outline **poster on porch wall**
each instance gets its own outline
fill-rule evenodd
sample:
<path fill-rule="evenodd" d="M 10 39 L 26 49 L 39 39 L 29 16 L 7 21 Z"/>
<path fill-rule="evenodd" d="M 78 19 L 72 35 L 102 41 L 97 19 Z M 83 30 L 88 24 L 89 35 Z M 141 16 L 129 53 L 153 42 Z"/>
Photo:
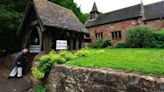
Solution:
<path fill-rule="evenodd" d="M 57 40 L 56 43 L 56 50 L 66 50 L 67 48 L 67 40 Z"/>
<path fill-rule="evenodd" d="M 39 53 L 41 50 L 40 45 L 30 45 L 29 52 L 32 53 Z"/>

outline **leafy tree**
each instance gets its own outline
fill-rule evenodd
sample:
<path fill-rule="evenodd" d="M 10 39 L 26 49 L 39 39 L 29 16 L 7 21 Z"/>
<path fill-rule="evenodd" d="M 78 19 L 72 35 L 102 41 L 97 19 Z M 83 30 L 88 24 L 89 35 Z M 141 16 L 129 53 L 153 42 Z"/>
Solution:
<path fill-rule="evenodd" d="M 12 9 L 8 8 L 8 7 L 1 4 L 0 7 L 0 44 L 1 42 L 0 48 L 3 49 L 8 50 L 8 52 L 13 52 L 18 50 L 18 43 L 16 35 L 17 28 L 19 24 L 19 20 L 22 15 L 22 14 Z"/>
<path fill-rule="evenodd" d="M 76 15 L 82 23 L 85 23 L 86 19 L 87 21 L 88 15 L 87 14 L 83 14 L 80 9 L 80 7 L 77 7 L 76 3 L 73 2 L 73 0 L 48 0 L 55 3 L 59 5 L 72 10 Z"/>
<path fill-rule="evenodd" d="M 7 8 L 11 10 L 14 10 L 18 12 L 23 12 L 25 8 L 26 4 L 28 0 L 1 0 L 0 3 L 0 5 L 4 5 L 6 9 Z"/>

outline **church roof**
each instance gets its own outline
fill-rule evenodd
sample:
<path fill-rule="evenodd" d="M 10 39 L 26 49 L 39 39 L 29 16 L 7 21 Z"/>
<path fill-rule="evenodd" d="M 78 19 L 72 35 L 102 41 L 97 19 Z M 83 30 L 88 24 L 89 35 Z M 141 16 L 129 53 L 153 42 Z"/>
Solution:
<path fill-rule="evenodd" d="M 139 5 L 136 5 L 129 7 L 114 11 L 103 14 L 100 14 L 96 19 L 88 20 L 86 23 L 86 27 L 90 27 L 94 26 L 101 25 L 109 23 L 117 22 L 119 21 L 131 19 L 139 17 L 142 17 L 141 10 L 141 4 L 137 4 Z M 144 8 L 144 10 L 145 20 L 149 20 L 156 19 L 164 18 L 164 1 L 162 1 L 160 2 L 154 3 L 149 5 L 145 5 Z"/>
<path fill-rule="evenodd" d="M 94 1 L 93 9 L 92 7 L 91 13 L 94 12 L 98 12 L 97 6 L 95 2 Z"/>
<path fill-rule="evenodd" d="M 35 10 L 35 11 L 37 14 L 39 18 L 39 19 L 43 25 L 44 26 L 54 27 L 63 29 L 68 30 L 76 31 L 79 32 L 88 33 L 87 29 L 84 26 L 79 20 L 74 13 L 70 10 L 53 3 L 46 0 L 33 0 L 32 5 L 34 6 Z M 25 18 L 24 19 L 25 21 Z"/>
<path fill-rule="evenodd" d="M 129 7 L 118 10 L 103 14 L 101 14 L 94 20 L 88 20 L 88 21 L 86 25 L 86 27 L 89 27 L 103 24 L 115 22 L 128 19 L 139 17 L 141 16 L 140 8 L 140 4 L 139 4 L 137 5 L 136 5 Z"/>
<path fill-rule="evenodd" d="M 148 20 L 157 19 L 164 18 L 164 1 L 159 2 L 155 3 L 148 5 L 147 5 L 144 7 L 145 11 L 145 16 L 147 21 Z"/>

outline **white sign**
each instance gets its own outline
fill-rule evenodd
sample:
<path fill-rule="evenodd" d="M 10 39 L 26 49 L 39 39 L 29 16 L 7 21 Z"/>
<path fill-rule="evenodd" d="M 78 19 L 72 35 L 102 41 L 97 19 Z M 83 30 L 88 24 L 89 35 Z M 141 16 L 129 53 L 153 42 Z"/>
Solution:
<path fill-rule="evenodd" d="M 57 40 L 56 43 L 56 49 L 59 50 L 66 50 L 67 48 L 67 41 L 65 40 Z"/>
<path fill-rule="evenodd" d="M 29 52 L 32 53 L 39 53 L 41 51 L 40 46 L 41 45 L 30 45 L 30 47 Z"/>

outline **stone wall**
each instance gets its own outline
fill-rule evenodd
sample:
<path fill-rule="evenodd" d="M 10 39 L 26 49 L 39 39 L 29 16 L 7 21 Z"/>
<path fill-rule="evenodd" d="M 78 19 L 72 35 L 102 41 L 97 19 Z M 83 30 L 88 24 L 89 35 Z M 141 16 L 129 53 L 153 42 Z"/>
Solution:
<path fill-rule="evenodd" d="M 76 68 L 65 66 L 60 66 L 58 65 L 53 67 L 51 72 L 48 78 L 47 86 L 49 91 L 47 92 L 164 92 L 164 78 L 158 78 L 147 76 L 141 76 L 137 74 L 127 73 L 121 72 L 117 72 L 113 70 L 108 70 L 92 69 L 80 68 Z"/>

